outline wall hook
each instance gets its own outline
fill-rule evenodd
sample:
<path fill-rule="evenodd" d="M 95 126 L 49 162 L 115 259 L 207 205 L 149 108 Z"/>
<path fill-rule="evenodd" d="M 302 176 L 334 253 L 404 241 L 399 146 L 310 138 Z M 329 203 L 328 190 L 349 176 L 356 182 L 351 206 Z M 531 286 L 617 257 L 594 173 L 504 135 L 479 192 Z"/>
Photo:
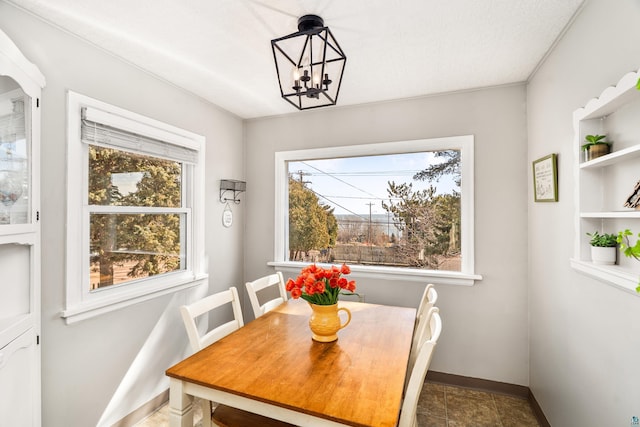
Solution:
<path fill-rule="evenodd" d="M 220 191 L 219 198 L 222 203 L 231 201 L 235 203 L 235 204 L 239 204 L 240 202 L 238 195 L 246 190 L 246 182 L 237 180 L 224 179 L 220 181 Z M 233 198 L 229 198 L 223 197 L 227 191 L 233 192 Z"/>

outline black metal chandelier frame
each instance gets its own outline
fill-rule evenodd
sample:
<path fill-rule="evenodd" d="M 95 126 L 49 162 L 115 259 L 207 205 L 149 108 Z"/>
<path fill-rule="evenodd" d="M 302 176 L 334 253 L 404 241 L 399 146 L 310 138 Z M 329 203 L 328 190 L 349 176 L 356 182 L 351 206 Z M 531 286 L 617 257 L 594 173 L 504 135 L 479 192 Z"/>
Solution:
<path fill-rule="evenodd" d="M 346 60 L 346 56 L 328 27 L 324 26 L 324 20 L 316 15 L 306 15 L 298 19 L 298 31 L 271 41 L 275 65 L 280 88 L 281 96 L 299 110 L 303 110 L 322 107 L 336 104 L 341 85 Z M 298 78 L 294 78 L 289 87 L 282 79 L 281 73 L 286 72 L 278 66 L 278 53 L 282 55 L 291 66 L 293 70 L 298 72 Z M 304 43 L 301 51 L 295 55 L 285 52 L 280 43 L 297 37 L 305 37 Z M 327 70 L 328 64 L 343 61 L 336 83 L 333 79 L 337 76 L 331 76 Z M 322 42 L 322 54 L 319 60 L 314 60 L 313 37 L 318 37 Z M 318 100 L 310 105 L 306 105 L 305 98 L 309 100 Z M 310 59 L 308 64 L 304 63 L 307 52 Z M 333 57 L 327 59 L 328 48 Z M 333 87 L 337 87 L 333 95 L 329 89 Z"/>

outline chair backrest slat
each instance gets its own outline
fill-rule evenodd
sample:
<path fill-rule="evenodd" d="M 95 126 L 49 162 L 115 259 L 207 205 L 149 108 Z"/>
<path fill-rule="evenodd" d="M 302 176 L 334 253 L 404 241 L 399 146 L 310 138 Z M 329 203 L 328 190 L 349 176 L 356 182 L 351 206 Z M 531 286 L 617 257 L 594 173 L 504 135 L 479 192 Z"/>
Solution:
<path fill-rule="evenodd" d="M 195 352 L 200 350 L 243 326 L 244 326 L 243 317 L 236 287 L 231 287 L 230 289 L 210 295 L 189 305 L 184 305 L 180 307 L 182 317 L 192 349 Z M 196 321 L 198 317 L 208 313 L 217 308 L 227 304 L 231 304 L 233 312 L 233 320 L 220 325 L 210 330 L 204 334 L 200 335 Z"/>
<path fill-rule="evenodd" d="M 256 319 L 268 311 L 276 307 L 287 300 L 287 295 L 283 276 L 281 272 L 276 272 L 276 273 L 262 277 L 250 282 L 245 283 L 249 297 L 254 313 Z M 262 304 L 260 304 L 257 294 L 257 292 L 273 286 L 277 287 L 279 296 Z"/>

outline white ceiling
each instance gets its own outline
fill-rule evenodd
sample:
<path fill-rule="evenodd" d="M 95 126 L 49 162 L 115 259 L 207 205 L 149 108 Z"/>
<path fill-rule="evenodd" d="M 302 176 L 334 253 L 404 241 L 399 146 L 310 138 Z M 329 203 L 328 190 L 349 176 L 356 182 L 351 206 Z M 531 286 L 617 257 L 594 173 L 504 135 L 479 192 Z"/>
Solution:
<path fill-rule="evenodd" d="M 280 98 L 270 40 L 297 31 L 297 19 L 304 14 L 317 14 L 324 19 L 347 56 L 347 62 L 338 105 L 352 105 L 526 81 L 582 4 L 583 0 L 84 0 L 8 0 L 13 3 L 126 60 L 243 118 L 251 118 L 296 112 L 295 108 Z"/>

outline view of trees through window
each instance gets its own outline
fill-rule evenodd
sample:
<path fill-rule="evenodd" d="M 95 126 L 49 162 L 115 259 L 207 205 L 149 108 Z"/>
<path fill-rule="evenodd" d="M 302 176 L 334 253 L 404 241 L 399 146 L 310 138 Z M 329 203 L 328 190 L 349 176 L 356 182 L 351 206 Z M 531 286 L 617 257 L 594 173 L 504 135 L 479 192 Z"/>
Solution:
<path fill-rule="evenodd" d="M 460 172 L 460 150 L 444 150 L 429 152 L 300 161 L 288 162 L 289 187 L 289 261 L 296 261 L 356 264 L 456 271 L 461 271 L 460 230 L 461 213 Z"/>
<path fill-rule="evenodd" d="M 91 290 L 184 268 L 181 253 L 181 243 L 185 221 L 184 214 L 175 210 L 181 207 L 181 185 L 182 167 L 181 163 L 90 145 L 89 150 L 89 174 L 88 201 L 90 208 L 90 278 Z"/>

